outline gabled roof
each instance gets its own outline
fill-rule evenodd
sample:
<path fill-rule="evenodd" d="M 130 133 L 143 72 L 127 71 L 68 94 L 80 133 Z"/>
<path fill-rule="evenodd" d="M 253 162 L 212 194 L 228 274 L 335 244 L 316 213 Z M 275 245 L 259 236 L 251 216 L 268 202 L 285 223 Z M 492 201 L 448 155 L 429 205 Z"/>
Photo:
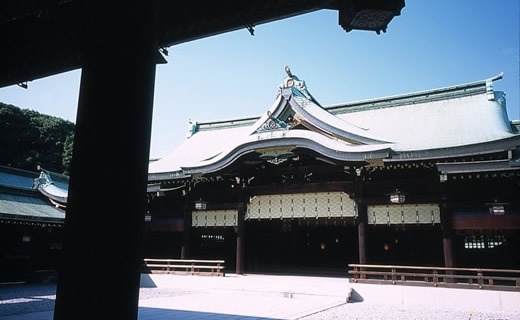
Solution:
<path fill-rule="evenodd" d="M 48 192 L 44 189 L 40 189 L 39 182 L 41 178 L 38 173 L 4 166 L 0 166 L 0 219 L 9 220 L 21 220 L 45 222 L 62 222 L 65 216 L 65 212 L 57 207 L 65 207 L 55 202 Z M 60 175 L 59 179 L 64 181 L 59 182 L 60 187 L 52 186 L 56 188 L 67 186 L 64 182 L 68 177 Z"/>
<path fill-rule="evenodd" d="M 35 192 L 20 191 L 0 192 L 0 218 L 14 220 L 48 221 L 49 222 L 62 222 L 65 217 L 65 212 L 52 206 L 49 202 L 45 200 Z"/>
<path fill-rule="evenodd" d="M 24 220 L 50 222 L 62 222 L 65 217 L 65 212 L 57 207 L 64 208 L 67 200 L 68 176 L 55 173 L 41 169 L 41 173 L 3 166 L 0 166 L 0 219 L 15 220 Z"/>
<path fill-rule="evenodd" d="M 298 148 L 310 149 L 328 158 L 344 161 L 358 161 L 377 159 L 388 161 L 450 157 L 515 149 L 520 145 L 520 136 L 513 133 L 506 113 L 504 93 L 493 90 L 493 81 L 500 79 L 502 75 L 489 79 L 467 84 L 403 95 L 322 107 L 308 91 L 305 83 L 287 69 L 288 76 L 279 88 L 279 92 L 271 108 L 263 116 L 225 121 L 200 123 L 192 122 L 187 140 L 169 156 L 150 164 L 150 180 L 168 179 L 212 172 L 221 170 L 243 155 L 257 153 L 260 158 L 269 159 L 283 157 Z"/>
<path fill-rule="evenodd" d="M 38 177 L 38 173 L 29 171 L 0 165 L 0 186 L 4 187 L 20 189 L 31 190 L 33 189 L 34 179 Z"/>

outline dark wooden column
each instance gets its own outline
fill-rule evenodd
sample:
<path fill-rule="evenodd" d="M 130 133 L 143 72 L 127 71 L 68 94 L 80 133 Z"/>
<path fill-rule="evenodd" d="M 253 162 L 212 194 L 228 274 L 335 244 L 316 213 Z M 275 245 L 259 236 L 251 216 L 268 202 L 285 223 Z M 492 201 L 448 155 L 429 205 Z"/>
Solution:
<path fill-rule="evenodd" d="M 454 232 L 452 218 L 452 209 L 449 202 L 449 185 L 448 180 L 446 175 L 441 174 L 440 178 L 439 189 L 440 197 L 440 201 L 439 205 L 440 209 L 441 229 L 443 246 L 444 258 L 444 267 L 455 267 L 455 255 L 453 247 L 454 247 Z M 453 282 L 456 280 L 449 278 L 445 281 L 449 282 Z M 453 274 L 452 270 L 451 272 L 446 272 L 449 274 Z"/>
<path fill-rule="evenodd" d="M 63 262 L 60 267 L 54 318 L 59 320 L 80 319 L 137 319 L 140 273 L 142 258 L 142 238 L 146 205 L 146 191 L 157 49 L 153 38 L 153 10 L 148 2 L 137 1 L 120 12 L 113 6 L 88 2 L 84 6 L 84 14 L 98 23 L 87 31 L 88 36 L 80 42 L 88 47 L 82 57 L 83 62 L 69 190 L 64 232 L 64 251 Z"/>
<path fill-rule="evenodd" d="M 444 256 L 444 267 L 455 267 L 455 262 L 453 246 L 454 236 L 451 208 L 450 207 L 447 196 L 446 185 L 447 182 L 443 182 L 441 185 L 440 213 L 443 246 Z"/>
<path fill-rule="evenodd" d="M 237 220 L 237 234 L 236 257 L 236 274 L 244 274 L 244 252 L 245 230 L 245 205 L 242 200 L 238 205 Z"/>
<path fill-rule="evenodd" d="M 191 238 L 192 216 L 193 205 L 188 195 L 185 199 L 184 212 L 184 221 L 182 239 L 181 255 L 181 259 L 190 259 L 190 246 Z"/>
<path fill-rule="evenodd" d="M 359 251 L 359 264 L 366 264 L 367 262 L 366 246 L 367 238 L 367 227 L 368 221 L 367 204 L 362 200 L 356 200 L 356 205 L 358 217 L 358 229 Z"/>
<path fill-rule="evenodd" d="M 364 183 L 364 174 L 361 168 L 356 171 L 356 176 L 354 189 L 354 193 L 353 197 L 356 203 L 358 232 L 358 239 L 359 247 L 358 251 L 360 264 L 367 264 L 367 254 L 366 250 L 367 240 L 367 226 L 368 222 L 367 205 L 365 198 L 364 191 L 365 186 Z"/>

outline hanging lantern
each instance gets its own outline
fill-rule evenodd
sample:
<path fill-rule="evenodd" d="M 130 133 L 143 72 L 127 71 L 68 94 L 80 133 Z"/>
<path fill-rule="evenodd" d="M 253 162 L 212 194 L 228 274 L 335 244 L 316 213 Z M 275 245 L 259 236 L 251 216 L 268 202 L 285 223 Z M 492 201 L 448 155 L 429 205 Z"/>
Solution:
<path fill-rule="evenodd" d="M 405 194 L 401 193 L 397 188 L 395 192 L 390 194 L 390 202 L 393 203 L 404 203 L 405 201 Z"/>

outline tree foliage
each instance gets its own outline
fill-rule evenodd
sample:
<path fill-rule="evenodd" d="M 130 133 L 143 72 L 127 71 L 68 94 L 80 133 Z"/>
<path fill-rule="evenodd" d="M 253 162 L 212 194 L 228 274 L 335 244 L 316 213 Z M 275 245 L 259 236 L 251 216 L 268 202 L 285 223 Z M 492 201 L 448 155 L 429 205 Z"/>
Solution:
<path fill-rule="evenodd" d="M 75 124 L 60 118 L 42 114 L 33 110 L 21 109 L 15 106 L 0 103 L 0 164 L 34 171 L 38 165 L 49 170 L 65 174 L 69 173 L 70 164 L 72 156 L 72 148 Z"/>
<path fill-rule="evenodd" d="M 72 132 L 66 137 L 63 148 L 62 164 L 64 169 L 63 173 L 68 175 L 70 174 L 70 170 L 72 159 L 72 155 L 74 139 L 74 132 Z"/>

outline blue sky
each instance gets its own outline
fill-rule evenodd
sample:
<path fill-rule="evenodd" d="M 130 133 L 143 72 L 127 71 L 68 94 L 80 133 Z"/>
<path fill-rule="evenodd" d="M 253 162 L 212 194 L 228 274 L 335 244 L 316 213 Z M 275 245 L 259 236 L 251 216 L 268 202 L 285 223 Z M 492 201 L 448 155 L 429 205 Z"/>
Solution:
<path fill-rule="evenodd" d="M 338 24 L 338 12 L 324 10 L 267 24 L 256 26 L 254 38 L 244 29 L 171 47 L 167 65 L 158 65 L 155 89 L 151 157 L 162 157 L 175 149 L 185 139 L 189 118 L 198 121 L 219 120 L 264 114 L 275 98 L 277 87 L 285 76 L 283 68 L 287 63 L 295 75 L 305 80 L 310 91 L 317 100 L 324 105 L 412 92 L 476 81 L 492 77 L 503 71 L 505 79 L 495 82 L 495 89 L 507 92 L 507 108 L 510 119 L 520 119 L 519 23 L 520 9 L 518 0 L 499 0 L 414 1 L 408 0 L 402 14 L 391 22 L 386 33 L 379 35 L 373 32 L 361 31 L 345 32 Z M 15 86 L 0 89 L 0 101 L 75 121 L 79 88 L 80 70 L 30 82 L 28 91 Z"/>

